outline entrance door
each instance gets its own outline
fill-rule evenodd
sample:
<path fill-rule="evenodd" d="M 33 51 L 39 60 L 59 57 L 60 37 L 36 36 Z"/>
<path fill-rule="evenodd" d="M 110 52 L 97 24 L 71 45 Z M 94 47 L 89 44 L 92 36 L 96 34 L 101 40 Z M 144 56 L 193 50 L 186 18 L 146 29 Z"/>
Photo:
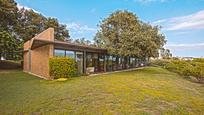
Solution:
<path fill-rule="evenodd" d="M 77 67 L 78 73 L 83 73 L 83 52 L 76 52 L 76 57 Z"/>

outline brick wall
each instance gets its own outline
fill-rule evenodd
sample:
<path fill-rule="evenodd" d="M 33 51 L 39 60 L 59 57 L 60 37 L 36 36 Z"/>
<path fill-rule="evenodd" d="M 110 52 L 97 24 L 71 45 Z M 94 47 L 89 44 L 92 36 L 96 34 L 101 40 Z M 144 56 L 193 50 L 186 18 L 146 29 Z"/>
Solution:
<path fill-rule="evenodd" d="M 53 52 L 54 48 L 53 44 L 50 44 L 36 48 L 31 50 L 31 47 L 34 42 L 32 42 L 36 39 L 42 39 L 47 40 L 54 41 L 54 29 L 52 28 L 48 28 L 48 29 L 39 34 L 33 38 L 29 41 L 27 41 L 24 45 L 24 71 L 27 72 L 31 73 L 37 76 L 42 77 L 46 79 L 52 79 L 49 74 L 49 58 L 52 57 L 53 57 Z M 30 51 L 30 55 L 29 57 L 29 53 Z"/>
<path fill-rule="evenodd" d="M 30 48 L 30 41 L 28 41 L 24 43 L 24 51 L 23 58 L 24 56 L 24 61 L 23 64 L 24 62 L 23 69 L 25 72 L 29 72 L 29 52 L 28 52 Z"/>
<path fill-rule="evenodd" d="M 53 45 L 47 45 L 45 46 L 44 46 L 37 48 L 33 50 L 31 50 L 31 73 L 33 73 L 40 76 L 47 78 L 46 79 L 53 79 L 51 78 L 50 78 L 49 73 L 49 58 L 52 57 L 53 52 L 52 54 L 51 50 L 53 49 Z"/>

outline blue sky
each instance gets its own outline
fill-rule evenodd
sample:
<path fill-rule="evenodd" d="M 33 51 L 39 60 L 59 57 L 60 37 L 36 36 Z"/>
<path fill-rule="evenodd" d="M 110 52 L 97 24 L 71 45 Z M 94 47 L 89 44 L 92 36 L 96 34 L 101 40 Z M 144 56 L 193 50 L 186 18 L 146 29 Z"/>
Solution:
<path fill-rule="evenodd" d="M 138 16 L 140 20 L 147 22 L 153 25 L 159 25 L 163 27 L 161 31 L 166 37 L 168 43 L 164 46 L 170 49 L 174 56 L 190 56 L 199 57 L 204 56 L 204 0 L 16 0 L 19 8 L 23 7 L 32 9 L 46 16 L 50 17 L 54 17 L 58 19 L 61 23 L 66 24 L 69 31 L 72 39 L 80 38 L 84 37 L 87 39 L 92 40 L 94 35 L 97 31 L 97 26 L 101 20 L 109 16 L 113 12 L 117 10 L 126 10 L 130 11 L 134 13 Z"/>

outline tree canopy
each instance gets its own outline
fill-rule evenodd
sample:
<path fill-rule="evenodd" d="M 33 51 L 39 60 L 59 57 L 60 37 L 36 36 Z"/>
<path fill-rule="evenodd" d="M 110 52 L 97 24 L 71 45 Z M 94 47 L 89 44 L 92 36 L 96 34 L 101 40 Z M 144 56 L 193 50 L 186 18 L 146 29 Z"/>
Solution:
<path fill-rule="evenodd" d="M 62 24 L 60 24 L 58 20 L 56 18 L 46 17 L 41 14 L 34 11 L 30 9 L 19 8 L 17 7 L 17 3 L 13 0 L 0 0 L 0 31 L 1 35 L 0 37 L 1 45 L 0 43 L 1 47 L 0 53 L 6 52 L 11 52 L 16 51 L 16 48 L 12 47 L 8 47 L 7 45 L 16 44 L 17 46 L 15 47 L 20 47 L 20 49 L 23 49 L 22 44 L 33 37 L 37 34 L 45 30 L 50 27 L 53 27 L 55 30 L 55 39 L 62 40 L 70 40 L 69 32 L 66 28 L 66 25 Z M 9 41 L 4 41 L 7 40 Z"/>
<path fill-rule="evenodd" d="M 62 24 L 59 23 L 57 19 L 49 17 L 46 17 L 41 14 L 34 11 L 30 9 L 26 9 L 22 8 L 20 10 L 17 6 L 17 3 L 13 0 L 0 0 L 0 17 L 1 15 L 0 22 L 0 31 L 6 31 L 10 33 L 15 39 L 18 39 L 23 42 L 28 40 L 35 36 L 37 34 L 45 30 L 50 27 L 53 27 L 55 30 L 55 39 L 62 40 L 69 40 L 70 37 L 69 34 L 68 30 L 66 29 L 66 25 Z"/>
<path fill-rule="evenodd" d="M 157 57 L 158 55 L 158 50 L 163 47 L 166 41 L 165 42 L 165 38 L 159 31 L 159 27 L 154 27 L 149 24 L 140 21 L 136 15 L 130 12 L 126 11 L 116 11 L 109 16 L 100 23 L 98 32 L 97 32 L 95 37 L 94 40 L 99 47 L 103 47 L 108 49 L 109 54 L 115 55 L 126 56 L 148 57 Z"/>
<path fill-rule="evenodd" d="M 167 59 L 172 57 L 172 54 L 169 49 L 162 48 L 161 50 L 160 48 L 160 53 L 162 58 Z"/>

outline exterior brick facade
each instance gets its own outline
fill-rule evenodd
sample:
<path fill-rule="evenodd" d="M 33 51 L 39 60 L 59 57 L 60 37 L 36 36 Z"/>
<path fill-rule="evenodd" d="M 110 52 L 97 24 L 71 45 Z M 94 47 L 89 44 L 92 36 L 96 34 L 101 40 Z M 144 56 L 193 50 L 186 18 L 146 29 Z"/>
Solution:
<path fill-rule="evenodd" d="M 44 31 L 30 40 L 26 42 L 25 41 L 24 48 L 24 72 L 27 72 L 38 76 L 47 79 L 52 79 L 49 74 L 49 58 L 52 57 L 53 57 L 53 51 L 54 45 L 52 44 L 46 44 L 40 47 L 34 48 L 31 47 L 34 45 L 35 40 L 41 40 L 54 41 L 54 29 L 52 28 L 48 28 L 48 29 Z"/>

